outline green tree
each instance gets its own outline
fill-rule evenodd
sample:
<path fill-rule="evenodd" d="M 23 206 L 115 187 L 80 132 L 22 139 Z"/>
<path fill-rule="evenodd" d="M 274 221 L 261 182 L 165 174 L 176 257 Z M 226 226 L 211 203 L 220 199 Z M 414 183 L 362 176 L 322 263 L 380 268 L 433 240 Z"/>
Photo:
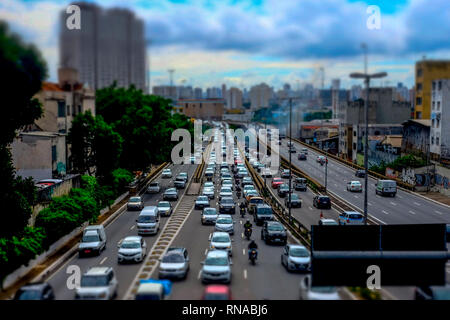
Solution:
<path fill-rule="evenodd" d="M 47 67 L 38 50 L 32 45 L 24 44 L 18 36 L 11 33 L 5 23 L 0 22 L 0 68 L 1 72 L 0 83 L 0 95 L 2 99 L 2 105 L 7 107 L 2 109 L 2 114 L 0 121 L 0 202 L 8 206 L 8 210 L 2 210 L 0 229 L 0 237 L 9 236 L 23 232 L 31 213 L 30 205 L 34 198 L 34 188 L 30 186 L 30 180 L 26 181 L 16 178 L 8 145 L 13 142 L 17 130 L 31 124 L 42 115 L 42 108 L 38 100 L 32 97 L 42 88 L 42 82 L 47 73 Z"/>

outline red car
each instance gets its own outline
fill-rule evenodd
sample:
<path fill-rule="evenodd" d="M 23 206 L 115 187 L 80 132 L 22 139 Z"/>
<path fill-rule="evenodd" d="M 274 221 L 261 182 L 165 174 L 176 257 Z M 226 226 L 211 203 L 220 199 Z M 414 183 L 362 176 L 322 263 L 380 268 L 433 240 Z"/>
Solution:
<path fill-rule="evenodd" d="M 272 183 L 272 188 L 276 189 L 285 182 L 283 180 L 282 178 L 275 177 L 277 178 L 273 178 Z"/>
<path fill-rule="evenodd" d="M 232 297 L 230 288 L 226 285 L 207 285 L 203 294 L 202 300 L 232 300 Z"/>

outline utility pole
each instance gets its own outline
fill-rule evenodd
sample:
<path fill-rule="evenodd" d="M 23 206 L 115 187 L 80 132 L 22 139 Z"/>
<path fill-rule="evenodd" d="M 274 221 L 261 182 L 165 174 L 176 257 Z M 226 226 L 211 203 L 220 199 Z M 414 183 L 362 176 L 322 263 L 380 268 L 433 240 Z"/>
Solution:
<path fill-rule="evenodd" d="M 367 69 L 368 68 L 367 61 L 367 45 L 362 43 L 362 47 L 364 51 L 364 73 L 351 73 L 349 77 L 354 78 L 364 79 L 365 84 L 366 88 L 366 97 L 364 106 L 365 112 L 365 123 L 364 146 L 364 167 L 365 171 L 364 182 L 364 211 L 365 225 L 367 225 L 368 209 L 368 123 L 369 119 L 368 115 L 369 101 L 369 95 L 370 79 L 381 78 L 388 76 L 386 72 L 381 72 L 373 74 L 368 74 Z"/>
<path fill-rule="evenodd" d="M 292 149 L 292 98 L 289 98 L 289 140 L 290 144 L 289 151 L 289 198 L 288 202 L 289 204 L 288 211 L 289 209 L 289 224 L 291 224 L 291 207 L 292 207 L 291 203 L 292 183 L 292 166 L 291 157 L 292 153 L 290 149 L 291 147 Z"/>
<path fill-rule="evenodd" d="M 326 156 L 325 161 L 325 191 L 327 194 L 327 171 L 328 157 L 327 150 L 328 152 L 328 147 L 323 148 L 325 149 Z"/>

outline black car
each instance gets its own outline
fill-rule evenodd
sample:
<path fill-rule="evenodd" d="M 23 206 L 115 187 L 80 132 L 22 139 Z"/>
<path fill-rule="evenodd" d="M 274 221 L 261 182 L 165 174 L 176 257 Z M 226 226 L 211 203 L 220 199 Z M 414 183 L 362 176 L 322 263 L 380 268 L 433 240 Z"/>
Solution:
<path fill-rule="evenodd" d="M 365 177 L 365 170 L 356 170 L 355 175 L 357 177 L 361 177 L 361 178 Z"/>
<path fill-rule="evenodd" d="M 294 189 L 298 191 L 307 191 L 307 180 L 304 178 L 295 178 L 294 183 Z"/>
<path fill-rule="evenodd" d="M 223 197 L 219 202 L 219 214 L 227 213 L 230 214 L 235 214 L 235 203 L 232 197 Z"/>
<path fill-rule="evenodd" d="M 266 244 L 276 242 L 283 243 L 281 244 L 286 245 L 287 241 L 287 234 L 286 230 L 281 223 L 280 223 L 276 221 L 265 221 L 263 225 L 263 227 L 261 231 L 261 240 L 265 241 Z"/>
<path fill-rule="evenodd" d="M 283 184 L 278 187 L 278 191 L 277 192 L 280 197 L 284 197 L 289 194 L 289 185 L 287 184 Z"/>
<path fill-rule="evenodd" d="M 14 300 L 54 300 L 55 298 L 53 289 L 48 283 L 41 282 L 37 283 L 33 283 L 26 285 L 22 287 L 15 293 Z"/>
<path fill-rule="evenodd" d="M 417 287 L 415 290 L 415 300 L 450 300 L 450 285 L 448 284 L 444 286 L 437 286 Z"/>
<path fill-rule="evenodd" d="M 274 220 L 272 208 L 269 205 L 265 204 L 261 204 L 257 205 L 254 211 L 254 220 L 256 224 L 256 225 L 260 226 L 262 225 L 264 221 L 270 221 Z"/>
<path fill-rule="evenodd" d="M 327 196 L 322 196 L 318 195 L 313 198 L 313 206 L 319 209 L 331 209 L 331 201 L 329 197 Z"/>
<path fill-rule="evenodd" d="M 303 153 L 299 153 L 298 156 L 298 160 L 307 160 L 307 158 L 306 154 Z"/>

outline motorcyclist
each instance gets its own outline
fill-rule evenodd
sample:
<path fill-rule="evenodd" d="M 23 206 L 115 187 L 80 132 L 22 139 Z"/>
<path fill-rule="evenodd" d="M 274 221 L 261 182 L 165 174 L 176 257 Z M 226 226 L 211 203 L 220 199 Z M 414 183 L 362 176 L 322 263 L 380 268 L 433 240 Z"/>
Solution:
<path fill-rule="evenodd" d="M 251 229 L 252 227 L 252 223 L 247 219 L 246 223 L 244 224 L 244 228 L 247 229 L 247 228 Z"/>
<path fill-rule="evenodd" d="M 239 206 L 241 215 L 244 215 L 245 213 L 245 206 L 244 202 L 241 202 Z M 249 222 L 248 219 L 247 221 Z"/>
<path fill-rule="evenodd" d="M 252 249 L 255 249 L 256 251 L 256 259 L 257 257 L 258 252 L 257 251 L 258 247 L 256 243 L 255 244 L 254 240 L 251 240 L 251 241 L 248 246 L 248 250 L 249 260 L 250 258 L 250 254 Z"/>

